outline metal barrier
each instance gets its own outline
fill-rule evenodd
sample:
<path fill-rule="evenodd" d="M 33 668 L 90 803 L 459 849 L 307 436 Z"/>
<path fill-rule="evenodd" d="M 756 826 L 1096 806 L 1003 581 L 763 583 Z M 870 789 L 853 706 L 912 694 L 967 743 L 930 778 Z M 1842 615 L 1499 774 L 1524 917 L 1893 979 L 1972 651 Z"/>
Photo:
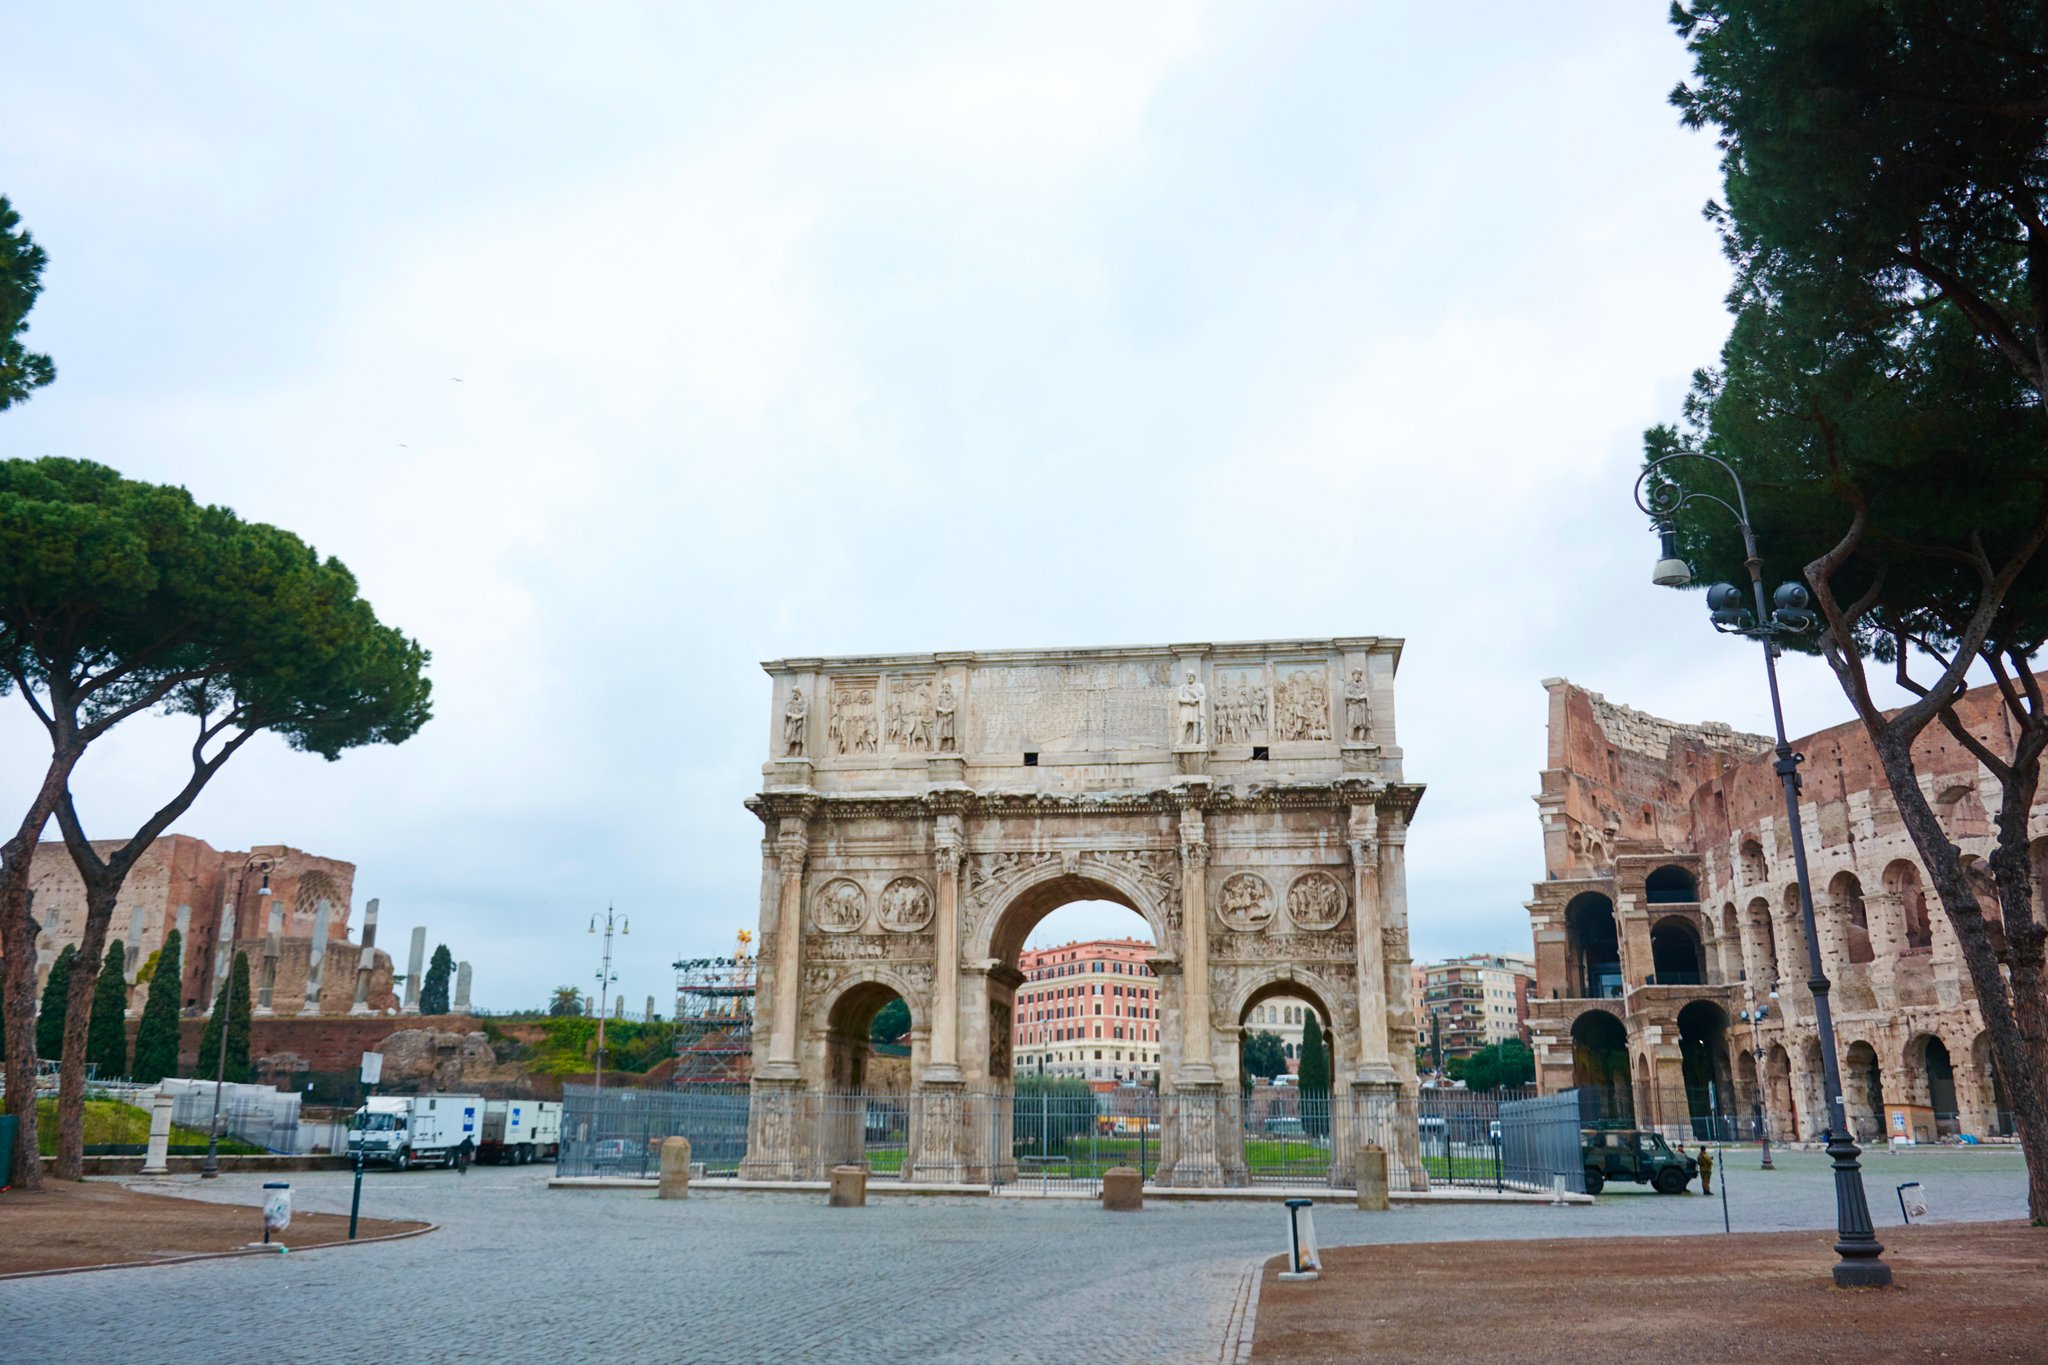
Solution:
<path fill-rule="evenodd" d="M 566 1084 L 563 1089 L 563 1109 L 557 1173 L 563 1176 L 619 1175 L 657 1176 L 661 1141 L 673 1135 L 690 1139 L 692 1162 L 702 1162 L 712 1174 L 733 1174 L 745 1154 L 750 1095 L 746 1086 L 697 1086 L 669 1091 Z"/>
<path fill-rule="evenodd" d="M 1426 1091 L 1405 1097 L 1358 1094 L 1290 1096 L 1285 1107 L 1249 1105 L 1241 1094 L 1157 1095 L 1140 1086 L 1099 1093 L 974 1092 L 938 1089 L 903 1092 L 777 1090 L 765 1099 L 740 1086 L 704 1086 L 672 1091 L 609 1089 L 565 1085 L 559 1175 L 654 1175 L 663 1138 L 683 1135 L 711 1174 L 739 1173 L 758 1179 L 823 1181 L 838 1164 L 863 1165 L 872 1181 L 982 1185 L 994 1190 L 1095 1194 L 1107 1169 L 1131 1166 L 1147 1184 L 1351 1189 L 1359 1148 L 1373 1145 L 1388 1153 L 1389 1187 L 1401 1192 L 1450 1187 L 1548 1192 L 1556 1174 L 1582 1189 L 1577 1097 L 1571 1094 L 1534 1099 L 1521 1092 Z"/>

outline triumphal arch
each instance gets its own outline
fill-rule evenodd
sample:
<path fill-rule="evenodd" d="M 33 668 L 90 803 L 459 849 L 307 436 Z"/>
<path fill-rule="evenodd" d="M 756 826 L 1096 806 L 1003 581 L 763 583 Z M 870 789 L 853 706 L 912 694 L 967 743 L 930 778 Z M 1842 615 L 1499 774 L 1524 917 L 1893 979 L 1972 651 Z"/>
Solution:
<path fill-rule="evenodd" d="M 883 1002 L 900 995 L 912 1015 L 911 1073 L 920 1117 L 907 1179 L 984 1179 L 996 1162 L 979 1115 L 1009 1092 L 1022 977 L 1015 964 L 1033 926 L 1056 907 L 1078 900 L 1116 901 L 1145 918 L 1157 949 L 1145 1036 L 1157 1054 L 1164 1116 L 1158 1183 L 1217 1186 L 1242 1180 L 1243 1156 L 1219 1117 L 1239 1093 L 1237 1061 L 1243 1022 L 1255 1004 L 1276 994 L 1313 1001 L 1330 1026 L 1338 1095 L 1415 1093 L 1403 843 L 1423 788 L 1405 780 L 1396 736 L 1394 681 L 1403 642 L 1376 636 L 1206 644 L 785 659 L 763 665 L 774 681 L 763 789 L 746 803 L 764 822 L 756 1039 L 746 1175 L 782 1179 L 814 1173 L 820 1106 L 863 1085 L 869 1023 Z"/>

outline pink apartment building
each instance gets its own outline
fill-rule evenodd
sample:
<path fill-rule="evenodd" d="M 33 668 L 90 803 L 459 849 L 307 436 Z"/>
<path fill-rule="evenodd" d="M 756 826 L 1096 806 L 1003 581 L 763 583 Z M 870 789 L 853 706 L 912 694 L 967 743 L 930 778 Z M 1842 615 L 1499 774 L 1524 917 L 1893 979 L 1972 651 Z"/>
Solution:
<path fill-rule="evenodd" d="M 1148 942 L 1127 939 L 1080 942 L 1022 952 L 1018 965 L 1026 980 L 1017 989 L 1014 1027 L 1016 1074 L 1079 1077 L 1107 1087 L 1121 1080 L 1149 1081 L 1158 1071 L 1161 1027 L 1158 980 L 1145 961 L 1158 951 Z"/>

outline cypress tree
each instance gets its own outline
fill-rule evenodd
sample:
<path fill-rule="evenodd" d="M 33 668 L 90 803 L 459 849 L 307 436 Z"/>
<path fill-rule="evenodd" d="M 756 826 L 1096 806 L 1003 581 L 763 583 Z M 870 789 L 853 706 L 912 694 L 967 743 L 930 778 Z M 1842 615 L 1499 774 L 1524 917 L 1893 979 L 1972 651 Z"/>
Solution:
<path fill-rule="evenodd" d="M 124 943 L 116 938 L 107 947 L 95 987 L 89 1019 L 85 1058 L 88 1065 L 95 1065 L 100 1080 L 127 1076 L 128 1068 L 125 1016 L 127 999 L 125 951 Z"/>
<path fill-rule="evenodd" d="M 250 1032 L 252 1012 L 249 966 L 246 953 L 236 952 L 228 981 L 222 983 L 201 1042 L 195 1076 L 201 1079 L 223 1079 L 230 1083 L 247 1083 L 251 1078 Z M 225 1015 L 227 1046 L 225 1076 L 220 1077 L 221 1031 Z"/>
<path fill-rule="evenodd" d="M 448 946 L 444 944 L 436 946 L 423 982 L 419 1004 L 422 1016 L 446 1015 L 450 1006 L 449 981 L 455 965 Z"/>
<path fill-rule="evenodd" d="M 1311 1009 L 1306 1012 L 1298 1079 L 1304 1128 L 1312 1136 L 1322 1137 L 1328 1133 L 1328 1110 L 1331 1080 L 1331 1065 L 1322 1030 L 1316 1012 Z"/>
<path fill-rule="evenodd" d="M 182 945 L 180 932 L 172 928 L 154 961 L 147 998 L 137 1033 L 131 1079 L 141 1084 L 151 1084 L 176 1073 L 179 1042 L 179 999 L 182 986 Z"/>
<path fill-rule="evenodd" d="M 76 954 L 75 945 L 66 945 L 60 952 L 47 978 L 36 1026 L 36 1051 L 39 1058 L 51 1061 L 61 1061 L 63 1036 L 68 1006 L 68 996 L 72 962 Z"/>

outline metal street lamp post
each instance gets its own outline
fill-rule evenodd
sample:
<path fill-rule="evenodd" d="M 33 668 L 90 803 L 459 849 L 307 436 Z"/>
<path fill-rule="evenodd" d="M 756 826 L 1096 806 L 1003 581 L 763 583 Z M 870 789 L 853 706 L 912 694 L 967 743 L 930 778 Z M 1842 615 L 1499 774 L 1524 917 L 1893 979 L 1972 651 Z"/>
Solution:
<path fill-rule="evenodd" d="M 1752 1052 L 1757 1077 L 1756 1091 L 1753 1095 L 1753 1110 L 1756 1117 L 1756 1128 L 1761 1144 L 1760 1170 L 1774 1170 L 1762 1096 L 1765 1079 L 1765 1056 L 1760 1037 L 1760 1021 L 1768 1016 L 1769 1006 L 1756 1006 L 1753 986 L 1745 984 L 1745 992 L 1749 1007 L 1742 1012 L 1743 1019 L 1749 1023 L 1752 1033 Z M 1774 989 L 1769 995 L 1774 1001 L 1778 996 Z"/>
<path fill-rule="evenodd" d="M 611 968 L 612 942 L 615 925 L 613 908 L 608 907 L 604 919 L 604 944 L 602 966 L 597 976 L 600 986 L 600 998 L 598 1016 L 595 1084 L 597 1093 L 601 1098 L 605 1051 L 605 1028 L 609 988 L 617 979 Z M 629 921 L 624 916 L 616 918 L 616 930 L 622 935 L 629 933 Z M 588 932 L 597 933 L 597 918 L 593 915 Z"/>
<path fill-rule="evenodd" d="M 224 1084 L 227 1044 L 233 1013 L 232 987 L 233 977 L 233 950 L 231 941 L 228 947 L 228 974 L 221 986 L 220 1044 L 207 1151 L 200 1174 L 202 1179 L 217 1179 L 219 1172 L 217 1154 L 221 1097 Z M 265 863 L 259 893 L 259 908 L 265 912 L 263 920 L 267 923 L 268 898 L 271 892 L 268 882 L 272 863 Z M 245 864 L 244 879 L 248 869 L 253 863 Z"/>
<path fill-rule="evenodd" d="M 1834 1281 L 1838 1287 L 1880 1287 L 1893 1281 L 1875 1236 L 1855 1144 L 1846 1123 L 1829 997 L 1830 983 L 1823 968 L 1799 809 L 1800 762 L 1787 739 L 1775 666 L 1778 637 L 1808 634 L 1819 627 L 1804 585 L 1783 583 L 1766 604 L 1759 556 L 1740 479 L 1726 462 L 1697 452 L 1679 452 L 1652 462 L 1637 480 L 1634 500 L 1660 530 L 1663 550 L 1652 577 L 1659 586 L 1684 587 L 1692 580 L 1689 567 L 1677 556 L 1673 518 L 1695 500 L 1717 503 L 1733 515 L 1742 534 L 1755 605 L 1754 613 L 1744 606 L 1742 591 L 1733 584 L 1715 584 L 1706 594 L 1715 630 L 1758 640 L 1763 648 L 1776 737 L 1776 771 L 1783 785 L 1811 975 L 1808 982 L 1814 1004 L 1828 1100 L 1828 1152 L 1834 1163 L 1838 1227 Z M 1705 460 L 1722 468 L 1735 488 L 1735 505 L 1713 494 L 1686 490 L 1658 472 L 1666 465 L 1681 459 Z"/>

